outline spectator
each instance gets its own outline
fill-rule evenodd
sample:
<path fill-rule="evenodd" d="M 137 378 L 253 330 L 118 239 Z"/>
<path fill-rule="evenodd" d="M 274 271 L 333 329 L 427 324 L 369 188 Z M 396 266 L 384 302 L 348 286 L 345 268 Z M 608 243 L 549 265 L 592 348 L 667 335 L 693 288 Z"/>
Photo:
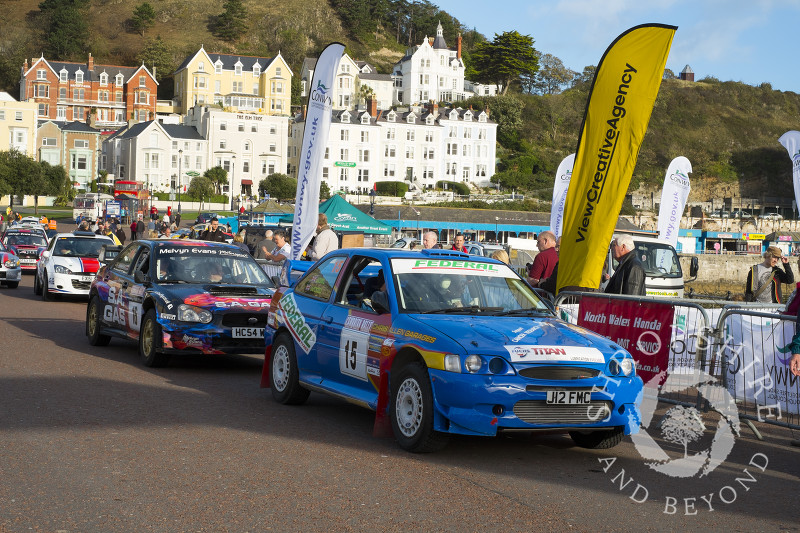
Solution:
<path fill-rule="evenodd" d="M 154 205 L 151 205 L 150 211 L 150 219 L 154 221 L 157 217 L 158 210 L 157 209 Z"/>
<path fill-rule="evenodd" d="M 427 231 L 423 236 L 423 245 L 424 249 L 441 249 L 441 245 L 438 242 L 438 235 L 432 231 Z"/>
<path fill-rule="evenodd" d="M 498 260 L 506 264 L 510 264 L 510 259 L 508 253 L 504 250 L 497 250 L 492 254 L 491 258 Z"/>
<path fill-rule="evenodd" d="M 225 235 L 221 228 L 220 228 L 218 219 L 216 217 L 211 219 L 209 227 L 201 234 L 200 239 L 203 240 L 217 242 L 226 242 Z"/>
<path fill-rule="evenodd" d="M 131 223 L 130 227 L 131 241 L 132 241 L 136 240 L 137 234 L 137 222 L 138 221 L 134 220 Z"/>
<path fill-rule="evenodd" d="M 780 248 L 771 245 L 764 253 L 764 261 L 751 267 L 746 281 L 745 300 L 769 303 L 782 303 L 781 283 L 789 284 L 794 283 L 794 277 L 792 269 L 788 261 L 788 257 L 783 256 Z M 780 261 L 783 267 L 777 266 Z"/>
<path fill-rule="evenodd" d="M 147 226 L 148 233 L 149 232 L 156 232 L 157 230 L 156 218 L 152 218 L 148 221 Z"/>
<path fill-rule="evenodd" d="M 636 255 L 634 242 L 632 236 L 624 234 L 614 235 L 611 245 L 612 257 L 619 262 L 617 268 L 606 287 L 605 292 L 610 294 L 645 295 L 645 273 L 641 262 Z"/>
<path fill-rule="evenodd" d="M 451 250 L 459 251 L 467 254 L 467 250 L 464 245 L 465 241 L 465 238 L 463 234 L 459 233 L 454 238 L 453 244 Z"/>
<path fill-rule="evenodd" d="M 235 236 L 232 243 L 241 249 L 245 252 L 249 254 L 249 249 L 245 243 L 244 242 L 244 238 L 243 234 L 240 233 Z"/>
<path fill-rule="evenodd" d="M 103 224 L 101 228 L 96 231 L 96 234 L 110 237 L 117 246 L 122 244 L 115 234 L 112 230 L 110 221 L 106 220 Z"/>
<path fill-rule="evenodd" d="M 165 239 L 170 239 L 174 238 L 172 234 L 172 231 L 170 227 L 166 227 L 163 231 L 160 237 L 160 238 Z"/>
<path fill-rule="evenodd" d="M 537 237 L 537 245 L 539 252 L 534 259 L 528 274 L 530 284 L 534 287 L 537 287 L 540 281 L 551 276 L 554 268 L 558 261 L 558 255 L 555 249 L 556 243 L 556 238 L 553 232 L 547 231 L 543 231 Z"/>
<path fill-rule="evenodd" d="M 557 290 L 557 283 L 558 265 L 557 261 L 550 276 L 545 279 L 540 280 L 538 287 L 556 296 Z M 559 253 L 561 241 L 561 237 L 559 237 L 556 244 L 554 248 L 557 254 Z"/>
<path fill-rule="evenodd" d="M 117 230 L 115 234 L 121 245 L 124 245 L 126 240 L 126 236 L 123 228 L 120 225 Z"/>
<path fill-rule="evenodd" d="M 286 240 L 286 232 L 283 230 L 278 230 L 274 232 L 273 241 L 276 244 L 275 253 L 267 253 L 265 258 L 271 261 L 277 262 L 281 262 L 289 258 L 291 254 L 291 249 L 290 245 Z"/>
<path fill-rule="evenodd" d="M 139 215 L 137 222 L 136 229 L 136 238 L 137 240 L 142 238 L 145 230 L 145 225 L 143 221 L 143 216 Z"/>
<path fill-rule="evenodd" d="M 175 224 L 177 228 L 180 228 L 181 214 L 181 213 L 179 210 L 175 216 Z"/>
<path fill-rule="evenodd" d="M 313 247 L 309 247 L 308 254 L 309 258 L 313 261 L 317 261 L 326 254 L 331 251 L 338 249 L 338 238 L 333 230 L 329 227 L 326 214 L 321 213 L 318 215 L 317 234 Z"/>
<path fill-rule="evenodd" d="M 273 230 L 266 230 L 264 239 L 260 241 L 256 244 L 254 257 L 257 259 L 266 259 L 268 255 L 272 253 L 276 246 L 273 240 Z"/>

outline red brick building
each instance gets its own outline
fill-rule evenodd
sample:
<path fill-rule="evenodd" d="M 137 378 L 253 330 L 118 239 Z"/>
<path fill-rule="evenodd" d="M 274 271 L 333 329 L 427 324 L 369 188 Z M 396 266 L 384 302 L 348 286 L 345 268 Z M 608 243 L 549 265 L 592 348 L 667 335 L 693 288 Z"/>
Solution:
<path fill-rule="evenodd" d="M 38 105 L 38 118 L 64 122 L 78 121 L 89 122 L 98 129 L 117 129 L 130 121 L 141 122 L 155 119 L 158 82 L 144 65 L 137 67 L 127 67 L 95 64 L 90 53 L 87 63 L 48 61 L 44 57 L 32 59 L 30 67 L 26 59 L 21 70 L 20 89 L 20 101 L 35 101 Z"/>

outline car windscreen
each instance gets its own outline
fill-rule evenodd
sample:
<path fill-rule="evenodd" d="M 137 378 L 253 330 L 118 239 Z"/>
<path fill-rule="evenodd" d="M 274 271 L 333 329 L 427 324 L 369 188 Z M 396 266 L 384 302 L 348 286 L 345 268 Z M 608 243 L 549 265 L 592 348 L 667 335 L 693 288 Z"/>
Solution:
<path fill-rule="evenodd" d="M 397 302 L 402 313 L 462 313 L 466 310 L 499 315 L 521 312 L 550 313 L 548 307 L 522 279 L 506 265 L 483 261 L 423 258 L 418 259 L 396 258 L 391 260 L 392 271 L 397 289 Z"/>
<path fill-rule="evenodd" d="M 635 247 L 634 251 L 644 267 L 645 273 L 647 277 L 656 278 L 682 278 L 683 276 L 678 256 L 673 248 L 667 244 L 654 242 L 635 241 Z M 613 260 L 613 268 L 616 269 L 618 264 L 618 260 Z"/>
<path fill-rule="evenodd" d="M 155 248 L 156 272 L 155 279 L 162 283 L 225 283 L 274 286 L 255 260 L 247 253 L 239 249 L 219 246 L 210 246 L 205 244 L 183 245 L 169 243 Z"/>
<path fill-rule="evenodd" d="M 43 246 L 47 245 L 45 238 L 40 235 L 32 234 L 13 233 L 7 235 L 5 245 L 22 245 Z"/>
<path fill-rule="evenodd" d="M 67 257 L 98 257 L 102 246 L 114 243 L 111 239 L 103 238 L 61 237 L 57 239 L 53 249 L 53 255 Z"/>

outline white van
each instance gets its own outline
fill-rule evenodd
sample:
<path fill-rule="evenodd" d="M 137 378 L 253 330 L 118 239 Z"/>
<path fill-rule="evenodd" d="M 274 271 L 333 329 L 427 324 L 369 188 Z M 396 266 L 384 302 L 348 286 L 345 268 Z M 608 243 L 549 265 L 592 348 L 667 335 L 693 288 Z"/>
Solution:
<path fill-rule="evenodd" d="M 645 290 L 647 296 L 670 298 L 684 298 L 684 283 L 683 274 L 678 255 L 674 247 L 667 241 L 654 237 L 642 235 L 630 232 L 635 244 L 635 251 L 645 270 Z M 617 265 L 617 261 L 613 259 L 609 245 L 605 274 L 613 275 Z M 697 273 L 697 258 L 693 257 L 689 275 L 696 277 Z"/>

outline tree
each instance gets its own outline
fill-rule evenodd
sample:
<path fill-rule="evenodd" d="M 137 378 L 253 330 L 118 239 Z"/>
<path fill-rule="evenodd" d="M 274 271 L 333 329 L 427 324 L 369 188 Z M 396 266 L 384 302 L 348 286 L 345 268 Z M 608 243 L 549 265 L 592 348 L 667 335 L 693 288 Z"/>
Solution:
<path fill-rule="evenodd" d="M 87 23 L 87 13 L 90 2 L 89 0 L 44 0 L 39 4 L 42 20 L 41 28 L 45 47 L 44 53 L 52 60 L 72 60 L 83 59 L 86 50 L 90 48 L 89 44 L 89 31 Z"/>
<path fill-rule="evenodd" d="M 297 180 L 281 173 L 274 173 L 261 180 L 259 184 L 259 192 L 262 194 L 268 194 L 279 201 L 288 200 L 293 200 L 296 196 Z"/>
<path fill-rule="evenodd" d="M 221 190 L 222 186 L 228 184 L 228 173 L 225 169 L 220 166 L 216 166 L 209 169 L 205 171 L 204 176 L 209 179 L 214 188 L 216 194 L 221 194 Z"/>
<path fill-rule="evenodd" d="M 192 197 L 200 199 L 200 210 L 202 210 L 204 200 L 210 198 L 213 193 L 213 186 L 211 182 L 207 177 L 201 176 L 197 176 L 192 179 L 189 185 L 188 194 Z"/>
<path fill-rule="evenodd" d="M 323 181 L 320 184 L 320 199 L 325 200 L 329 199 L 331 196 L 331 192 L 329 187 L 327 183 Z"/>
<path fill-rule="evenodd" d="M 593 65 L 584 66 L 582 73 L 576 74 L 572 81 L 572 88 L 588 92 L 594 79 L 597 67 Z"/>
<path fill-rule="evenodd" d="M 224 11 L 213 20 L 211 30 L 213 34 L 221 39 L 231 42 L 235 42 L 245 34 L 248 28 L 246 21 L 248 16 L 247 10 L 243 4 L 242 0 L 226 0 L 223 5 Z"/>
<path fill-rule="evenodd" d="M 35 200 L 35 209 L 38 213 L 38 196 L 48 194 L 47 184 L 44 179 L 42 166 L 27 155 L 16 150 L 0 152 L 0 181 L 6 182 L 11 195 L 33 195 Z"/>
<path fill-rule="evenodd" d="M 143 48 L 136 57 L 137 61 L 147 66 L 155 75 L 157 81 L 161 82 L 165 77 L 169 77 L 176 67 L 171 51 L 159 34 L 155 39 L 148 39 Z"/>
<path fill-rule="evenodd" d="M 474 67 L 477 77 L 476 81 L 483 83 L 495 83 L 499 92 L 502 86 L 502 95 L 505 95 L 511 85 L 515 83 L 519 83 L 522 76 L 532 77 L 538 69 L 538 55 L 533 46 L 533 37 L 526 35 L 522 35 L 515 31 L 496 35 L 493 41 L 478 44 L 473 54 Z"/>
<path fill-rule="evenodd" d="M 356 95 L 358 103 L 364 103 L 364 105 L 369 98 L 374 98 L 375 94 L 373 88 L 363 83 L 359 85 Z"/>
<path fill-rule="evenodd" d="M 701 438 L 706 428 L 701 418 L 699 413 L 695 408 L 691 407 L 676 406 L 667 411 L 660 425 L 663 436 L 668 441 L 684 445 L 684 457 L 688 456 L 688 444 Z"/>
<path fill-rule="evenodd" d="M 565 67 L 560 59 L 550 54 L 543 54 L 539 59 L 539 68 L 530 80 L 530 84 L 528 88 L 529 92 L 552 95 L 560 93 L 562 89 L 573 80 L 577 73 L 574 71 Z M 524 90 L 526 84 L 523 82 Z M 525 75 L 522 80 L 526 80 Z"/>
<path fill-rule="evenodd" d="M 143 2 L 134 9 L 132 18 L 131 19 L 131 26 L 133 30 L 143 36 L 145 30 L 153 26 L 156 18 L 156 12 L 152 5 L 147 2 Z"/>

